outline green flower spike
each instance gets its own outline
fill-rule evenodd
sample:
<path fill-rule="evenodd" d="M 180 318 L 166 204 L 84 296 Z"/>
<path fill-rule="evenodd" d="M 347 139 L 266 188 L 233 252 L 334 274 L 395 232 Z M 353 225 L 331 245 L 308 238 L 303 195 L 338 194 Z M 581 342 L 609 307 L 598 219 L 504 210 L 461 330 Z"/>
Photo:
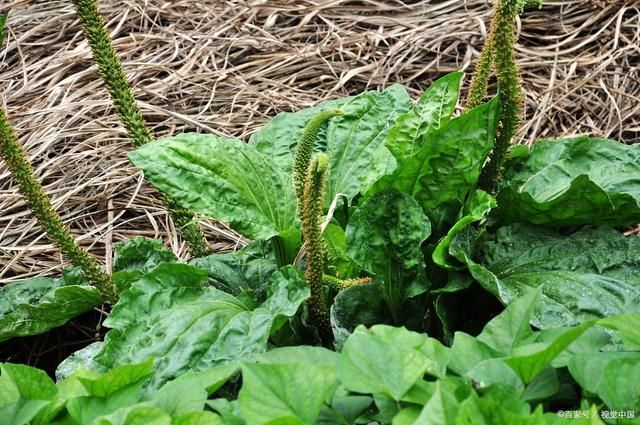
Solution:
<path fill-rule="evenodd" d="M 540 0 L 497 0 L 489 33 L 474 73 L 466 108 L 473 108 L 481 104 L 487 95 L 488 82 L 494 69 L 497 79 L 501 105 L 500 128 L 496 139 L 495 146 L 489 157 L 489 161 L 482 171 L 480 178 L 480 187 L 490 193 L 494 193 L 503 173 L 503 165 L 511 142 L 519 127 L 523 115 L 524 105 L 521 77 L 515 59 L 516 28 L 515 23 L 516 18 L 526 5 L 533 4 L 541 5 Z"/>
<path fill-rule="evenodd" d="M 72 0 L 74 4 L 85 35 L 88 40 L 94 58 L 98 66 L 99 73 L 106 85 L 119 117 L 125 128 L 134 147 L 138 148 L 154 139 L 138 108 L 132 91 L 129 85 L 121 63 L 114 49 L 110 38 L 105 28 L 104 22 L 100 14 L 95 0 Z M 210 254 L 211 250 L 207 243 L 204 235 L 193 215 L 181 207 L 172 199 L 166 195 L 162 195 L 162 200 L 183 238 L 189 245 L 189 251 L 193 257 L 200 257 Z"/>
<path fill-rule="evenodd" d="M 367 285 L 372 283 L 371 277 L 367 277 L 348 279 L 341 279 L 333 276 L 327 275 L 323 275 L 323 283 L 327 286 L 331 287 L 339 291 L 345 289 L 355 286 Z"/>
<path fill-rule="evenodd" d="M 49 198 L 35 176 L 26 154 L 16 137 L 4 109 L 0 107 L 0 155 L 6 162 L 13 179 L 17 182 L 19 190 L 51 241 L 59 248 L 67 260 L 80 269 L 84 277 L 90 282 L 95 285 L 105 302 L 114 303 L 118 300 L 118 293 L 108 274 L 104 272 L 96 260 L 76 242 L 69 230 L 53 207 Z"/>
<path fill-rule="evenodd" d="M 293 168 L 294 172 L 293 176 L 295 192 L 298 199 L 299 212 L 302 210 L 301 199 L 302 201 L 307 172 L 311 158 L 312 152 L 315 147 L 318 134 L 324 123 L 334 116 L 340 116 L 345 114 L 342 110 L 335 108 L 322 111 L 316 115 L 308 122 L 298 143 L 295 155 Z"/>
<path fill-rule="evenodd" d="M 307 263 L 305 273 L 305 277 L 311 289 L 311 296 L 308 302 L 312 320 L 318 331 L 323 344 L 328 347 L 333 340 L 333 333 L 331 328 L 329 312 L 325 303 L 323 292 L 323 286 L 324 264 L 326 248 L 321 229 L 321 219 L 323 212 L 323 205 L 326 188 L 326 178 L 329 167 L 329 160 L 326 154 L 318 154 L 309 165 L 303 193 L 301 215 L 303 233 L 306 244 L 306 257 Z"/>

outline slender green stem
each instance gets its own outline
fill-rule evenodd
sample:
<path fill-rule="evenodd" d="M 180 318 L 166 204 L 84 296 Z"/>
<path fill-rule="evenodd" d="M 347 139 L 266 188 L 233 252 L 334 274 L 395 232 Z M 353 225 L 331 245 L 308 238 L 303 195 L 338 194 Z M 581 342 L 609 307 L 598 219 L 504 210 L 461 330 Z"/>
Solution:
<path fill-rule="evenodd" d="M 0 15 L 0 49 L 4 43 L 4 39 L 6 35 L 5 28 L 6 23 L 8 16 L 8 12 L 7 12 L 2 15 Z"/>
<path fill-rule="evenodd" d="M 274 236 L 271 240 L 272 245 L 274 252 L 277 268 L 281 268 L 285 266 L 289 263 L 287 252 L 282 239 L 280 236 Z"/>
<path fill-rule="evenodd" d="M 0 155 L 6 162 L 13 178 L 17 183 L 21 193 L 47 235 L 73 265 L 79 268 L 86 279 L 96 286 L 100 295 L 106 302 L 115 303 L 118 298 L 118 293 L 108 274 L 104 272 L 96 260 L 76 242 L 69 230 L 53 207 L 49 198 L 35 176 L 26 154 L 16 137 L 4 109 L 0 107 Z"/>
<path fill-rule="evenodd" d="M 74 4 L 85 35 L 88 40 L 94 59 L 98 66 L 99 73 L 106 85 L 119 117 L 125 128 L 134 147 L 138 148 L 154 139 L 139 110 L 120 61 L 114 49 L 109 35 L 106 29 L 95 0 L 72 0 Z M 179 205 L 167 195 L 163 195 L 162 200 L 183 238 L 189 245 L 189 249 L 192 256 L 199 257 L 210 254 L 211 250 L 207 243 L 204 235 L 193 215 Z"/>
<path fill-rule="evenodd" d="M 333 341 L 333 333 L 331 328 L 329 312 L 324 299 L 323 286 L 324 266 L 326 247 L 321 228 L 321 218 L 323 211 L 324 194 L 326 189 L 326 176 L 328 172 L 328 157 L 324 154 L 320 154 L 309 164 L 304 190 L 301 214 L 303 233 L 306 244 L 306 255 L 307 265 L 305 271 L 305 277 L 311 289 L 311 296 L 308 302 L 311 318 L 318 331 L 323 344 L 328 347 Z"/>

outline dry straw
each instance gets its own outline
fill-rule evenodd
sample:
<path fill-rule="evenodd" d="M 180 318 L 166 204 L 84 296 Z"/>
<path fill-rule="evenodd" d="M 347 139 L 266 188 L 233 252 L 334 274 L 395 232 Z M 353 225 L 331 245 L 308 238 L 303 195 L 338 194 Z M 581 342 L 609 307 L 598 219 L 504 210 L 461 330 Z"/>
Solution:
<path fill-rule="evenodd" d="M 402 82 L 417 96 L 436 76 L 461 68 L 471 73 L 487 32 L 492 4 L 484 0 L 417 1 L 277 0 L 128 1 L 98 3 L 141 108 L 154 134 L 160 136 L 187 130 L 245 137 L 278 112 L 295 110 L 325 99 Z M 41 181 L 79 242 L 108 265 L 114 243 L 138 235 L 163 238 L 175 252 L 184 257 L 187 253 L 154 190 L 144 183 L 140 172 L 130 166 L 125 154 L 131 147 L 109 100 L 71 4 L 65 0 L 38 1 L 10 0 L 1 3 L 0 13 L 11 8 L 8 39 L 0 55 L 0 94 Z M 538 138 L 586 133 L 631 142 L 640 140 L 640 1 L 557 1 L 547 0 L 541 10 L 527 9 L 518 24 L 519 40 L 516 54 L 525 82 L 525 124 L 517 140 L 527 144 Z M 19 194 L 4 164 L 0 164 L 0 284 L 33 275 L 57 273 L 63 264 L 59 253 L 46 239 Z M 220 223 L 203 223 L 214 250 L 231 250 L 247 242 Z"/>

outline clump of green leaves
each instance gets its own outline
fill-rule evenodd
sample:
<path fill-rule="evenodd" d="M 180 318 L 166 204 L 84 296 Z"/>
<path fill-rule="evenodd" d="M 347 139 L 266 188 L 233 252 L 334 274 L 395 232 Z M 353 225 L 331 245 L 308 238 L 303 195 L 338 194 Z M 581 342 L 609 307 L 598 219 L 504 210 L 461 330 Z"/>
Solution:
<path fill-rule="evenodd" d="M 491 296 L 508 306 L 531 289 L 540 289 L 531 320 L 540 328 L 573 326 L 593 319 L 638 311 L 637 243 L 607 227 L 640 220 L 637 183 L 640 170 L 631 148 L 597 138 L 541 142 L 530 152 L 520 152 L 512 158 L 496 198 L 477 188 L 481 170 L 493 145 L 500 114 L 497 98 L 454 118 L 462 73 L 453 73 L 438 80 L 414 104 L 400 85 L 324 103 L 303 111 L 278 115 L 247 143 L 211 135 L 183 134 L 150 143 L 130 154 L 131 160 L 145 171 L 146 178 L 190 210 L 224 221 L 254 242 L 240 252 L 203 257 L 188 265 L 136 241 L 136 249 L 119 250 L 140 259 L 122 262 L 112 277 L 124 293 L 106 324 L 112 329 L 90 361 L 106 369 L 152 357 L 174 359 L 161 381 L 188 370 L 198 370 L 265 350 L 268 345 L 315 343 L 313 325 L 322 332 L 321 339 L 340 348 L 359 325 L 390 324 L 439 336 L 450 344 L 456 330 L 472 333 L 482 319 L 498 312 Z M 303 195 L 302 221 L 298 219 L 294 171 L 296 147 L 310 122 L 322 111 L 336 108 L 343 110 L 318 128 L 315 138 L 316 157 L 307 171 L 308 189 Z M 613 158 L 625 178 L 610 180 L 600 172 Z M 326 304 L 321 321 L 313 310 L 299 307 L 317 305 L 318 299 Z M 307 252 L 306 261 L 294 261 L 299 251 Z M 288 255 L 278 253 L 276 238 Z M 584 187 L 594 196 L 579 197 Z M 206 356 L 200 357 L 199 347 L 207 346 Z M 176 341 L 188 341 L 192 351 Z M 323 231 L 318 223 L 329 222 Z M 592 225 L 601 226 L 595 235 Z"/>
<path fill-rule="evenodd" d="M 318 347 L 302 346 L 277 348 L 264 353 L 246 355 L 224 365 L 211 365 L 199 371 L 190 371 L 168 380 L 158 378 L 166 374 L 158 364 L 165 363 L 161 358 L 139 360 L 104 371 L 88 370 L 80 367 L 55 385 L 42 371 L 22 365 L 0 364 L 0 387 L 4 389 L 0 407 L 4 422 L 12 425 L 61 423 L 84 424 L 115 424 L 145 423 L 233 425 L 279 423 L 348 425 L 365 423 L 392 424 L 478 424 L 495 425 L 528 424 L 537 425 L 565 423 L 549 406 L 557 405 L 580 416 L 570 423 L 605 424 L 605 411 L 614 410 L 626 414 L 617 424 L 634 424 L 639 409 L 640 391 L 636 383 L 640 377 L 640 338 L 635 330 L 640 324 L 640 314 L 631 314 L 586 322 L 578 326 L 535 331 L 528 325 L 539 293 L 534 291 L 522 297 L 489 322 L 477 337 L 458 331 L 450 348 L 427 335 L 389 326 L 358 327 L 347 339 L 340 353 Z M 603 351 L 612 338 L 606 330 L 615 330 L 628 351 Z M 237 381 L 239 374 L 243 379 L 238 391 L 225 397 L 218 390 Z"/>

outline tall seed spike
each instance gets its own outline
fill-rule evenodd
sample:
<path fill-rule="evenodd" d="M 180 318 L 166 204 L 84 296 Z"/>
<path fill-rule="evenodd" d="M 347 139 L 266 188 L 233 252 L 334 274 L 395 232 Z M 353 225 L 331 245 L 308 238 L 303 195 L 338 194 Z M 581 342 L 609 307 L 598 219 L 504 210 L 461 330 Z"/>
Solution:
<path fill-rule="evenodd" d="M 524 107 L 521 78 L 515 59 L 515 50 L 516 36 L 515 19 L 525 6 L 529 4 L 541 5 L 541 0 L 497 0 L 489 33 L 474 73 L 466 108 L 472 108 L 478 106 L 483 101 L 487 94 L 487 88 L 492 68 L 496 71 L 501 105 L 500 126 L 494 148 L 489 156 L 489 160 L 483 169 L 479 181 L 480 187 L 486 191 L 493 193 L 502 177 L 504 162 L 513 137 L 517 132 L 523 115 Z"/>
<path fill-rule="evenodd" d="M 466 106 L 467 109 L 472 109 L 482 104 L 488 93 L 488 83 L 492 73 L 493 57 L 493 39 L 492 35 L 489 35 L 482 50 L 473 74 Z"/>
<path fill-rule="evenodd" d="M 321 217 L 323 213 L 323 205 L 326 188 L 326 182 L 329 166 L 328 157 L 324 154 L 318 154 L 310 163 L 307 170 L 303 194 L 301 214 L 303 233 L 307 247 L 306 255 L 307 265 L 305 271 L 305 278 L 311 288 L 311 296 L 308 302 L 312 320 L 318 331 L 323 344 L 328 347 L 333 340 L 333 333 L 331 328 L 329 312 L 324 299 L 323 288 L 324 265 L 326 248 L 321 228 Z"/>
<path fill-rule="evenodd" d="M 118 115 L 126 130 L 133 146 L 138 148 L 154 139 L 139 110 L 120 61 L 114 49 L 95 0 L 72 0 L 74 4 L 85 35 L 91 48 L 92 54 L 98 66 L 99 74 L 105 83 Z M 176 201 L 166 195 L 162 194 L 161 198 L 182 237 L 189 245 L 189 251 L 193 257 L 200 257 L 210 254 L 211 250 L 207 243 L 204 235 L 193 215 L 178 205 Z"/>
<path fill-rule="evenodd" d="M 0 155 L 6 162 L 13 179 L 17 182 L 19 190 L 49 238 L 61 251 L 67 260 L 80 269 L 83 276 L 96 287 L 103 300 L 113 304 L 118 300 L 118 293 L 108 274 L 104 272 L 96 260 L 76 242 L 69 230 L 53 207 L 50 200 L 35 176 L 26 154 L 18 141 L 4 109 L 0 106 Z"/>
<path fill-rule="evenodd" d="M 499 0 L 497 4 L 494 18 L 492 24 L 493 54 L 499 90 L 499 94 L 501 104 L 500 127 L 496 139 L 494 148 L 489 157 L 489 161 L 483 169 L 480 178 L 480 187 L 490 193 L 494 193 L 503 173 L 503 165 L 511 142 L 519 127 L 524 111 L 524 100 L 522 94 L 522 82 L 515 58 L 515 44 L 517 40 L 516 33 L 515 20 L 525 3 L 520 0 Z"/>
<path fill-rule="evenodd" d="M 300 202 L 303 196 L 306 174 L 311 160 L 311 156 L 315 147 L 318 135 L 324 123 L 334 116 L 339 116 L 344 115 L 343 110 L 336 108 L 331 108 L 323 111 L 314 116 L 307 124 L 299 141 L 296 150 L 293 167 L 294 173 L 293 178 L 296 195 L 299 201 L 299 207 L 301 207 Z"/>

